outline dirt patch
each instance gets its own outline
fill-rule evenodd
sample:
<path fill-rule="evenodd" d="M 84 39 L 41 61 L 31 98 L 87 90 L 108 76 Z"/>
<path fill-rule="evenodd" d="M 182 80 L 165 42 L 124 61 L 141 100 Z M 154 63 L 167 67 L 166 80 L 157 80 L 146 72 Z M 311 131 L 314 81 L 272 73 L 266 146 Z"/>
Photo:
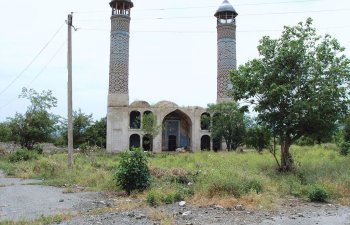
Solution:
<path fill-rule="evenodd" d="M 297 199 L 288 199 L 280 208 L 280 210 L 272 211 L 257 210 L 253 211 L 244 209 L 244 206 L 237 206 L 233 208 L 224 208 L 218 205 L 206 206 L 205 207 L 191 206 L 186 205 L 182 208 L 178 203 L 154 208 L 145 207 L 124 211 L 117 211 L 100 215 L 90 215 L 74 218 L 73 220 L 60 223 L 62 225 L 99 224 L 148 225 L 165 224 L 188 225 L 229 225 L 233 224 L 250 225 L 255 225 L 262 224 L 266 225 L 279 224 L 290 225 L 298 224 L 307 225 L 311 224 L 334 225 L 350 225 L 350 208 L 342 206 L 330 204 L 318 204 L 300 201 Z"/>

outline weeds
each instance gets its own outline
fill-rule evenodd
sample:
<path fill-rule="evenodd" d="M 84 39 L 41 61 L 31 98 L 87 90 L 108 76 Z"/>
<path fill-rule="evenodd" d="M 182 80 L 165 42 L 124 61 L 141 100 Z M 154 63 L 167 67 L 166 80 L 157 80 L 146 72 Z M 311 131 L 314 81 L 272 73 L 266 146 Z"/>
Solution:
<path fill-rule="evenodd" d="M 279 174 L 276 169 L 274 158 L 267 151 L 260 154 L 253 151 L 240 154 L 233 152 L 202 152 L 191 154 L 150 154 L 148 164 L 152 178 L 151 187 L 146 190 L 144 196 L 148 204 L 155 205 L 177 202 L 181 199 L 197 201 L 201 203 L 217 201 L 229 202 L 242 201 L 248 204 L 257 204 L 269 207 L 289 195 L 307 199 L 309 194 L 310 187 L 317 185 L 324 187 L 328 192 L 330 200 L 350 204 L 350 156 L 341 156 L 338 149 L 333 145 L 324 145 L 320 146 L 292 146 L 291 151 L 296 163 L 296 170 L 291 173 Z M 113 180 L 113 174 L 120 159 L 120 155 L 113 155 L 100 152 L 85 154 L 75 154 L 74 168 L 69 170 L 66 163 L 67 155 L 62 153 L 50 155 L 44 154 L 35 159 L 29 161 L 9 162 L 9 156 L 0 157 L 0 169 L 8 175 L 23 178 L 38 178 L 45 179 L 46 184 L 61 186 L 68 188 L 76 185 L 84 187 L 89 191 L 119 191 Z"/>

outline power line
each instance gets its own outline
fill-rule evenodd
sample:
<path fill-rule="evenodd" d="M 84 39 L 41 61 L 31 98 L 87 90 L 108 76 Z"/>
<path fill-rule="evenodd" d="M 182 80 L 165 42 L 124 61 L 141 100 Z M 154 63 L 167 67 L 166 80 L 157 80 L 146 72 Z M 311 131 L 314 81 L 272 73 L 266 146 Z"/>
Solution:
<path fill-rule="evenodd" d="M 299 3 L 316 2 L 325 1 L 323 0 L 298 0 L 300 1 L 292 0 L 288 0 L 290 1 L 270 2 L 252 3 L 234 4 L 235 7 L 246 6 L 250 6 L 269 5 L 284 4 L 295 3 Z M 157 11 L 176 10 L 182 10 L 197 9 L 212 8 L 216 8 L 219 6 L 217 5 L 212 5 L 208 6 L 202 6 L 184 7 L 180 7 L 160 8 L 154 8 L 142 9 L 139 11 Z M 92 11 L 94 10 L 90 11 L 78 11 L 73 13 L 84 14 L 104 13 L 106 13 L 109 11 L 105 10 L 98 10 Z"/>
<path fill-rule="evenodd" d="M 333 12 L 350 11 L 350 9 L 326 9 L 322 10 L 315 10 L 295 11 L 278 12 L 260 13 L 255 13 L 241 14 L 239 15 L 240 17 L 245 16 L 260 16 L 279 15 L 297 14 L 310 13 L 318 13 Z M 134 18 L 134 20 L 165 20 L 184 19 L 197 19 L 206 18 L 210 18 L 213 16 L 176 16 L 174 17 L 159 17 L 139 18 Z M 101 21 L 105 21 L 105 19 L 93 19 L 95 20 L 87 19 L 79 19 L 76 21 L 82 22 Z"/>
<path fill-rule="evenodd" d="M 35 56 L 30 62 L 15 78 L 15 79 L 1 91 L 0 90 L 0 95 L 1 95 L 6 91 L 22 76 L 30 67 L 37 59 L 48 46 L 53 40 L 61 30 L 64 25 L 63 23 L 49 40 L 43 47 Z"/>
<path fill-rule="evenodd" d="M 313 13 L 335 12 L 346 11 L 350 11 L 350 9 L 326 9 L 324 10 L 315 10 L 295 11 L 280 12 L 260 13 L 256 13 L 244 14 L 240 14 L 240 17 L 245 16 L 256 16 L 275 15 L 279 15 L 294 14 Z M 207 18 L 211 18 L 211 16 L 183 16 L 185 17 L 180 16 L 178 17 L 166 17 L 146 18 L 135 18 L 135 20 L 163 20 L 182 19 L 190 19 Z"/>
<path fill-rule="evenodd" d="M 129 32 L 134 33 L 170 33 L 189 34 L 216 34 L 216 31 L 194 31 L 176 30 L 132 30 Z M 261 29 L 257 30 L 237 30 L 237 33 L 242 33 L 261 32 L 279 32 L 284 31 L 281 29 Z M 86 31 L 98 31 L 107 32 L 111 31 L 109 29 L 97 28 L 79 28 L 79 30 Z M 349 26 L 337 26 L 321 27 L 317 28 L 316 26 L 316 29 L 346 29 L 350 28 L 350 24 Z"/>
<path fill-rule="evenodd" d="M 63 42 L 53 55 L 49 60 L 44 66 L 36 75 L 29 83 L 28 86 L 29 86 L 44 72 L 52 61 L 55 59 L 59 52 L 60 52 L 67 42 L 67 40 Z M 1 110 L 18 99 L 18 97 L 15 97 L 0 107 Z"/>
<path fill-rule="evenodd" d="M 67 40 L 65 40 L 56 51 L 54 54 L 44 66 L 36 75 L 31 81 L 30 80 L 29 86 L 45 71 L 51 62 L 55 59 L 59 52 L 60 52 L 67 42 Z"/>

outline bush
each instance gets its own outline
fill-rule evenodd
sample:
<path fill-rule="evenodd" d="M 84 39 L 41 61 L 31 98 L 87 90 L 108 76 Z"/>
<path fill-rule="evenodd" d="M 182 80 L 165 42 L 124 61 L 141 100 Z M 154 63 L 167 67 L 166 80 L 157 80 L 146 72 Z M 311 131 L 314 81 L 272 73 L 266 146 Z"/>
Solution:
<path fill-rule="evenodd" d="M 322 187 L 315 185 L 311 187 L 310 188 L 308 192 L 308 198 L 313 202 L 325 202 L 328 197 L 329 197 L 329 193 Z"/>
<path fill-rule="evenodd" d="M 39 144 L 35 145 L 34 144 L 33 150 L 37 152 L 38 154 L 42 154 L 43 152 L 43 146 Z"/>
<path fill-rule="evenodd" d="M 116 171 L 114 178 L 117 184 L 129 195 L 134 190 L 142 191 L 150 186 L 150 181 L 151 177 L 149 169 L 147 165 L 147 158 L 145 154 L 141 149 L 138 148 L 131 151 L 125 152 L 121 154 L 121 159 Z"/>
<path fill-rule="evenodd" d="M 340 147 L 340 154 L 344 156 L 348 155 L 350 152 L 350 143 L 348 142 L 343 142 Z"/>
<path fill-rule="evenodd" d="M 10 155 L 9 160 L 11 162 L 27 161 L 35 159 L 39 158 L 37 152 L 33 151 L 29 151 L 28 149 L 24 148 L 22 149 L 20 149 Z"/>

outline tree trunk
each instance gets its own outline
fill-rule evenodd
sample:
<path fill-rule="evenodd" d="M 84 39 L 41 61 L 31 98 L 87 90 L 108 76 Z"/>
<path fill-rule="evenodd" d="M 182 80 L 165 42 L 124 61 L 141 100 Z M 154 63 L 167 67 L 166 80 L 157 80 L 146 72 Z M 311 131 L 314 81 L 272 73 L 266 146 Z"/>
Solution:
<path fill-rule="evenodd" d="M 281 172 L 287 172 L 292 170 L 293 168 L 293 160 L 291 155 L 289 151 L 290 145 L 290 140 L 289 142 L 287 137 L 287 140 L 282 140 L 281 147 L 281 163 L 280 168 L 279 168 Z"/>

